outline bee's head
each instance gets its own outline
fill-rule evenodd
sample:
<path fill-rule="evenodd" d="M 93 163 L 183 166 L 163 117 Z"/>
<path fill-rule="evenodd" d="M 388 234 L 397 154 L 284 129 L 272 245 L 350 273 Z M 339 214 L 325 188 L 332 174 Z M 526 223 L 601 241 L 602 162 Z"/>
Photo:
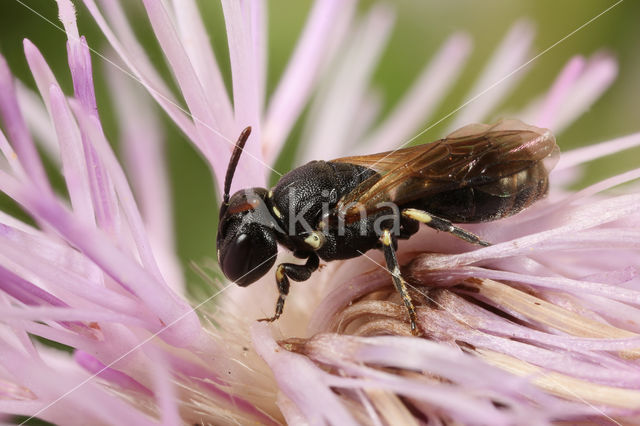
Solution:
<path fill-rule="evenodd" d="M 226 277 L 240 286 L 246 286 L 256 281 L 268 272 L 276 261 L 277 243 L 275 229 L 276 224 L 269 211 L 267 203 L 267 190 L 263 188 L 252 188 L 236 192 L 230 199 L 227 205 L 223 204 L 221 208 L 217 239 L 218 261 Z"/>
<path fill-rule="evenodd" d="M 233 196 L 229 197 L 231 183 L 243 148 L 251 132 L 251 128 L 247 127 L 241 134 L 236 144 L 231 156 L 225 179 L 223 201 L 220 209 L 217 239 L 217 251 L 219 264 L 225 276 L 230 280 L 241 286 L 246 286 L 254 282 L 264 275 L 275 263 L 277 251 L 277 243 L 275 230 L 276 224 L 270 213 L 267 200 L 269 195 L 265 188 L 254 188 L 238 191 Z"/>

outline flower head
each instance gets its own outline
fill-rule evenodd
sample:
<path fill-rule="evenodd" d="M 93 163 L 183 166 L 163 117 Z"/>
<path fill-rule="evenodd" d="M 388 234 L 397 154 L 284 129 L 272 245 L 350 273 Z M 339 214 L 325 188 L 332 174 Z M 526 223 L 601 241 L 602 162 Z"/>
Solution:
<path fill-rule="evenodd" d="M 87 42 L 78 32 L 74 8 L 69 0 L 57 0 L 67 38 L 67 52 L 74 93 L 65 94 L 37 48 L 27 40 L 24 48 L 40 96 L 17 83 L 0 57 L 0 148 L 6 161 L 0 170 L 0 190 L 21 205 L 28 219 L 0 213 L 0 306 L 3 316 L 0 338 L 0 402 L 2 413 L 35 416 L 57 423 L 152 424 L 310 423 L 355 424 L 479 423 L 510 424 L 612 420 L 618 422 L 636 417 L 640 403 L 638 359 L 640 293 L 637 268 L 640 197 L 629 182 L 639 177 L 635 169 L 574 192 L 565 189 L 587 161 L 640 144 L 640 133 L 564 153 L 552 173 L 549 196 L 518 215 L 494 222 L 464 226 L 495 245 L 480 248 L 427 228 L 399 246 L 399 260 L 416 306 L 422 337 L 412 337 L 406 312 L 379 253 L 371 251 L 354 260 L 329 263 L 306 283 L 294 286 L 283 316 L 271 326 L 254 320 L 270 315 L 278 293 L 271 273 L 245 289 L 225 284 L 216 295 L 217 305 L 188 301 L 172 234 L 170 197 L 160 131 L 147 95 L 154 99 L 206 159 L 221 190 L 236 137 L 247 124 L 254 128 L 234 180 L 234 188 L 264 186 L 277 156 L 306 107 L 300 161 L 395 149 L 416 134 L 454 83 L 471 49 L 470 37 L 452 34 L 385 120 L 376 120 L 381 103 L 369 80 L 392 27 L 393 12 L 378 4 L 359 16 L 352 1 L 317 0 L 296 49 L 273 94 L 266 98 L 266 13 L 263 1 L 223 1 L 232 75 L 232 96 L 228 95 L 195 2 L 142 2 L 176 83 L 179 99 L 152 65 L 137 40 L 120 2 L 83 0 L 121 64 L 108 75 L 117 108 L 126 174 L 103 131 L 93 86 L 92 60 Z M 572 57 L 548 91 L 514 116 L 559 134 L 592 104 L 616 77 L 617 63 L 609 54 L 597 53 L 590 58 Z M 470 92 L 468 105 L 452 120 L 451 129 L 487 119 L 518 81 L 510 76 L 523 68 L 534 37 L 532 24 L 523 20 L 512 27 Z M 28 126 L 47 129 L 44 110 L 52 122 L 43 154 L 62 170 L 64 192 L 52 185 Z M 68 347 L 65 353 L 30 339 L 35 335 Z"/>

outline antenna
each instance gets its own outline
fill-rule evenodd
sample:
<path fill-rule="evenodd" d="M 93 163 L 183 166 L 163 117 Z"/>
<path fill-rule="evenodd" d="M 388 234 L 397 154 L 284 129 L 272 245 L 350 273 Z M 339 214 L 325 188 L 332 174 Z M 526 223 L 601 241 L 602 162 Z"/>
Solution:
<path fill-rule="evenodd" d="M 226 210 L 226 206 L 228 206 L 229 198 L 229 194 L 231 185 L 240 156 L 247 141 L 252 129 L 248 125 L 241 133 L 236 143 L 230 159 L 225 178 L 224 187 L 223 202 L 223 206 L 222 208 Z"/>

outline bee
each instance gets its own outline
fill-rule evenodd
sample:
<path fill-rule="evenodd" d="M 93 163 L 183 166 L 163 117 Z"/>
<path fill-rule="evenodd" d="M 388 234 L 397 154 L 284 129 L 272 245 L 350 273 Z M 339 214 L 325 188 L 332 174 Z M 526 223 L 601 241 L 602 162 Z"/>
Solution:
<path fill-rule="evenodd" d="M 275 321 L 282 315 L 291 280 L 304 282 L 318 269 L 320 259 L 329 262 L 357 257 L 372 249 L 381 249 L 394 284 L 406 307 L 412 332 L 418 334 L 415 309 L 402 276 L 396 254 L 398 240 L 411 238 L 422 224 L 480 246 L 491 245 L 478 236 L 454 224 L 486 222 L 514 215 L 546 195 L 548 190 L 548 175 L 558 158 L 559 150 L 551 131 L 524 124 L 517 120 L 503 120 L 492 125 L 474 124 L 466 126 L 435 142 L 372 155 L 346 157 L 328 161 L 312 161 L 285 174 L 272 189 L 254 188 L 240 190 L 229 196 L 230 186 L 243 148 L 252 129 L 247 128 L 240 135 L 230 160 L 225 180 L 217 239 L 218 260 L 225 277 L 241 286 L 247 286 L 265 275 L 275 265 L 278 243 L 286 248 L 305 263 L 279 263 L 274 272 L 279 295 L 275 307 L 275 315 L 262 321 Z"/>

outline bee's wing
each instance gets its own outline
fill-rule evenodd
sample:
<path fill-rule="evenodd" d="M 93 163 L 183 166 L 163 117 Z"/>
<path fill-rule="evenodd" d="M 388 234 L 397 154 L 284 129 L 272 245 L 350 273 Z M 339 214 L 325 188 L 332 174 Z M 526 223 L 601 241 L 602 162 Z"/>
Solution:
<path fill-rule="evenodd" d="M 488 184 L 531 168 L 540 161 L 544 161 L 547 172 L 555 165 L 559 151 L 551 131 L 530 126 L 516 120 L 500 121 L 492 126 L 477 124 L 467 126 L 440 140 L 431 143 L 379 154 L 341 158 L 333 161 L 354 164 L 371 168 L 380 173 L 362 182 L 358 187 L 340 201 L 338 207 L 341 214 L 356 214 L 359 207 L 369 211 L 376 211 L 378 203 L 388 201 L 398 205 L 430 195 L 458 188 Z"/>

